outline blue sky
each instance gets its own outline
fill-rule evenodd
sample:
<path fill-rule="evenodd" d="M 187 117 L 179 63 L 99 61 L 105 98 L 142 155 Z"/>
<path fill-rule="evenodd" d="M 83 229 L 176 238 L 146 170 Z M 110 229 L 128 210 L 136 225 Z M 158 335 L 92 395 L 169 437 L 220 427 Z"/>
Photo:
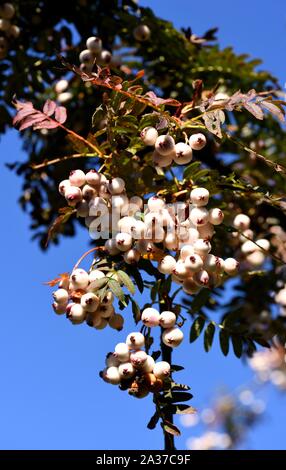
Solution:
<path fill-rule="evenodd" d="M 88 247 L 87 232 L 81 231 L 75 239 L 64 239 L 59 247 L 51 247 L 47 253 L 42 253 L 36 244 L 30 241 L 29 219 L 18 207 L 16 201 L 20 193 L 20 180 L 4 167 L 4 162 L 17 160 L 23 158 L 17 132 L 13 130 L 1 140 L 1 183 L 3 218 L 1 234 L 2 288 L 2 299 L 0 337 L 0 363 L 1 377 L 0 400 L 0 449 L 160 449 L 162 445 L 161 429 L 153 431 L 146 430 L 146 424 L 153 411 L 152 399 L 136 400 L 114 387 L 106 384 L 98 377 L 106 352 L 125 337 L 125 333 L 118 333 L 107 329 L 99 332 L 84 326 L 74 327 L 64 318 L 54 315 L 50 307 L 52 290 L 42 285 L 44 281 L 51 279 L 59 273 L 67 271 Z M 283 86 L 285 79 L 284 55 L 286 43 L 286 14 L 284 2 L 277 0 L 270 5 L 264 0 L 260 1 L 242 0 L 234 5 L 225 0 L 218 2 L 205 0 L 201 11 L 198 3 L 186 0 L 168 1 L 146 1 L 139 2 L 152 7 L 157 14 L 174 22 L 178 27 L 191 25 L 195 33 L 199 34 L 211 27 L 218 26 L 221 46 L 233 45 L 237 52 L 249 52 L 252 56 L 263 58 L 265 67 L 278 76 Z M 219 351 L 216 344 L 210 354 L 205 353 L 200 340 L 190 346 L 186 338 L 185 344 L 174 353 L 174 362 L 186 364 L 186 371 L 177 374 L 178 381 L 191 384 L 194 396 L 193 406 L 200 408 L 207 404 L 214 390 L 224 384 L 232 388 L 248 381 L 251 376 L 249 369 L 231 356 L 225 359 Z M 268 386 L 261 395 L 268 400 L 267 419 L 250 434 L 249 447 L 259 449 L 285 449 L 284 434 L 284 425 L 286 418 L 285 398 Z M 177 442 L 178 449 L 183 449 L 192 429 L 183 429 L 183 435 Z M 127 331 L 133 328 L 129 310 L 126 314 Z M 188 325 L 184 331 L 188 337 Z"/>

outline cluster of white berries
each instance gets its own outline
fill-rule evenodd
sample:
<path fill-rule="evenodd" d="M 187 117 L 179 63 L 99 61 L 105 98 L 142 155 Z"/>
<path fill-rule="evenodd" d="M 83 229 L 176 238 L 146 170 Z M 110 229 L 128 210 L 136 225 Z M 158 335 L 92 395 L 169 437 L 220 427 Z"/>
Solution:
<path fill-rule="evenodd" d="M 9 40 L 12 39 L 18 38 L 20 32 L 20 28 L 16 24 L 12 24 L 11 21 L 15 14 L 15 9 L 12 3 L 5 3 L 0 6 L 0 60 L 5 59 L 8 53 L 9 47 Z"/>
<path fill-rule="evenodd" d="M 244 260 L 249 266 L 254 267 L 259 267 L 264 263 L 265 259 L 265 252 L 268 252 L 270 248 L 270 242 L 265 238 L 257 239 L 254 244 L 254 232 L 250 228 L 251 219 L 248 215 L 241 213 L 236 215 L 233 222 L 233 225 L 235 228 L 240 230 L 240 233 L 233 233 L 234 237 L 238 238 L 238 239 L 241 244 L 241 250 L 242 256 Z"/>
<path fill-rule="evenodd" d="M 110 65 L 119 66 L 121 61 L 119 56 L 113 55 L 109 50 L 103 49 L 102 40 L 98 37 L 92 36 L 87 39 L 86 44 L 86 49 L 82 50 L 79 55 L 79 62 L 80 60 L 82 70 L 89 72 L 91 73 L 94 62 L 101 66 Z"/>
<path fill-rule="evenodd" d="M 166 167 L 170 165 L 174 162 L 179 165 L 184 165 L 191 162 L 193 155 L 193 150 L 200 150 L 206 146 L 206 139 L 205 135 L 201 133 L 197 133 L 190 136 L 188 143 L 182 142 L 175 143 L 174 139 L 170 134 L 163 135 L 159 135 L 157 129 L 153 127 L 146 127 L 141 131 L 140 136 L 143 142 L 148 146 L 154 146 L 155 149 L 152 156 L 154 165 L 161 167 Z"/>
<path fill-rule="evenodd" d="M 66 314 L 67 318 L 74 324 L 80 324 L 85 321 L 88 325 L 97 329 L 103 329 L 109 324 L 113 329 L 121 330 L 124 322 L 123 317 L 115 312 L 113 305 L 114 295 L 110 290 L 106 289 L 102 297 L 97 295 L 98 287 L 96 281 L 105 277 L 112 278 L 115 276 L 111 271 L 105 274 L 99 269 L 94 269 L 89 273 L 82 269 L 78 268 L 71 273 L 70 277 L 64 278 L 59 282 L 58 289 L 53 292 L 53 296 L 54 302 L 52 306 L 56 314 Z"/>
<path fill-rule="evenodd" d="M 123 390 L 128 390 L 129 394 L 137 398 L 143 398 L 149 394 L 149 392 L 155 393 L 162 390 L 166 381 L 169 377 L 171 372 L 171 367 L 169 363 L 164 361 L 155 362 L 152 356 L 148 354 L 143 350 L 145 343 L 145 338 L 143 334 L 139 332 L 132 332 L 127 336 L 125 344 L 122 342 L 117 344 L 113 352 L 107 353 L 106 362 L 106 368 L 100 374 L 103 379 L 108 383 L 115 385 L 120 385 Z"/>
<path fill-rule="evenodd" d="M 180 220 L 180 232 L 168 234 L 164 241 L 165 247 L 172 251 L 176 251 L 180 254 L 177 260 L 174 256 L 168 255 L 164 256 L 159 262 L 158 269 L 162 274 L 172 274 L 173 281 L 182 285 L 185 292 L 192 295 L 198 292 L 201 287 L 213 287 L 219 284 L 222 279 L 223 273 L 230 275 L 236 275 L 240 264 L 233 258 L 228 258 L 224 260 L 211 253 L 211 244 L 210 242 L 215 231 L 214 227 L 222 223 L 224 218 L 223 212 L 218 208 L 206 209 L 209 199 L 209 191 L 205 188 L 194 188 L 190 194 L 190 203 L 188 206 L 188 214 Z"/>
<path fill-rule="evenodd" d="M 69 91 L 67 91 L 69 87 L 69 81 L 66 79 L 60 79 L 62 80 L 58 80 L 55 84 L 54 89 L 57 96 L 56 98 L 58 102 L 62 104 L 66 103 L 72 99 L 73 98 L 73 94 Z"/>
<path fill-rule="evenodd" d="M 78 216 L 84 218 L 92 238 L 106 238 L 105 249 L 111 256 L 122 254 L 124 261 L 128 264 L 138 263 L 141 256 L 148 256 L 159 261 L 158 270 L 164 274 L 172 274 L 174 282 L 182 284 L 185 291 L 190 294 L 194 294 L 199 291 L 201 287 L 211 287 L 219 284 L 224 273 L 231 275 L 237 274 L 239 265 L 237 261 L 233 258 L 222 259 L 211 253 L 211 245 L 210 241 L 215 231 L 214 227 L 222 223 L 224 216 L 222 211 L 218 208 L 206 209 L 209 199 L 209 191 L 205 188 L 196 188 L 192 190 L 188 201 L 174 205 L 167 205 L 161 197 L 155 196 L 150 197 L 143 213 L 143 200 L 136 196 L 128 198 L 125 191 L 125 181 L 121 178 L 114 178 L 109 181 L 106 177 L 95 170 L 89 170 L 86 175 L 82 170 L 76 170 L 71 172 L 69 179 L 61 182 L 59 186 L 59 191 L 66 199 L 68 204 L 76 208 Z M 175 252 L 174 256 L 167 254 L 164 250 Z M 98 220 L 99 214 L 101 218 L 100 228 Z M 112 217 L 112 227 L 109 226 Z M 156 245 L 161 243 L 161 249 Z M 109 238 L 112 231 L 113 238 Z"/>
<path fill-rule="evenodd" d="M 153 308 L 145 308 L 142 313 L 141 320 L 146 327 L 152 327 L 161 326 L 164 330 L 162 334 L 162 340 L 165 345 L 174 348 L 179 346 L 183 340 L 184 335 L 182 331 L 179 327 L 175 326 L 176 322 L 176 315 L 171 311 L 164 311 L 160 313 L 157 309 Z"/>

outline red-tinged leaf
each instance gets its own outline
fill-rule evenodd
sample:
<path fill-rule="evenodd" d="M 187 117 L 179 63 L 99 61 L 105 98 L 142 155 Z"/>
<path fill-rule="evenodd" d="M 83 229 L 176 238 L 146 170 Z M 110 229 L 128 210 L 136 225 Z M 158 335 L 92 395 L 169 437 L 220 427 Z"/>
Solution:
<path fill-rule="evenodd" d="M 19 131 L 22 131 L 30 127 L 37 128 L 34 126 L 41 124 L 41 123 L 44 119 L 44 117 L 42 114 L 36 113 L 28 116 L 27 116 L 23 119 L 21 119 L 19 129 Z"/>
<path fill-rule="evenodd" d="M 65 224 L 72 214 L 76 212 L 76 209 L 75 209 L 71 207 L 65 207 L 60 209 L 60 214 L 55 220 L 50 227 L 48 231 L 46 244 L 46 248 L 48 245 L 50 240 L 58 233 L 59 233 L 63 225 L 64 224 Z"/>
<path fill-rule="evenodd" d="M 264 115 L 263 111 L 260 106 L 255 103 L 251 102 L 245 102 L 244 105 L 245 109 L 246 109 L 259 120 L 263 120 L 264 119 Z"/>
<path fill-rule="evenodd" d="M 284 122 L 285 119 L 284 114 L 282 109 L 281 109 L 276 105 L 266 100 L 262 100 L 264 101 L 260 101 L 260 106 L 264 107 L 267 110 L 272 114 L 278 118 L 281 122 Z"/>
<path fill-rule="evenodd" d="M 55 110 L 55 117 L 56 121 L 57 121 L 62 124 L 66 121 L 67 117 L 67 111 L 65 107 L 63 106 L 57 106 Z"/>
<path fill-rule="evenodd" d="M 33 127 L 34 130 L 41 129 L 53 129 L 58 127 L 59 125 L 59 123 L 57 121 L 45 119 L 41 121 L 43 122 L 36 123 Z"/>
<path fill-rule="evenodd" d="M 165 105 L 176 106 L 176 107 L 181 105 L 182 104 L 178 101 L 174 99 L 168 98 L 169 99 L 164 99 L 157 96 L 154 92 L 150 91 L 143 96 L 146 98 L 153 104 L 156 106 Z"/>
<path fill-rule="evenodd" d="M 52 116 L 54 113 L 57 107 L 56 103 L 53 101 L 49 99 L 45 102 L 43 109 L 43 113 L 47 115 L 48 116 Z"/>
<path fill-rule="evenodd" d="M 21 110 L 14 116 L 13 121 L 13 125 L 16 125 L 27 116 L 38 115 L 38 113 L 37 111 L 33 109 L 31 111 L 31 108 L 26 108 L 28 109 L 23 109 Z"/>
<path fill-rule="evenodd" d="M 58 282 L 64 281 L 69 279 L 69 273 L 61 273 L 58 278 L 52 279 L 54 280 L 44 282 L 43 284 L 52 287 L 53 287 L 60 283 Z"/>

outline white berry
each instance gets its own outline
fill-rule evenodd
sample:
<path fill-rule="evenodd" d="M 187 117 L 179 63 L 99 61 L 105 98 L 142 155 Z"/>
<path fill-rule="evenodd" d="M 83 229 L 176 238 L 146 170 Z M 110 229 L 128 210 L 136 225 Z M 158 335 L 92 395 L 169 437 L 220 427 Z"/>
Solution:
<path fill-rule="evenodd" d="M 145 326 L 150 327 L 154 327 L 159 325 L 160 316 L 159 311 L 153 308 L 147 308 L 143 310 L 142 314 L 141 319 Z"/>

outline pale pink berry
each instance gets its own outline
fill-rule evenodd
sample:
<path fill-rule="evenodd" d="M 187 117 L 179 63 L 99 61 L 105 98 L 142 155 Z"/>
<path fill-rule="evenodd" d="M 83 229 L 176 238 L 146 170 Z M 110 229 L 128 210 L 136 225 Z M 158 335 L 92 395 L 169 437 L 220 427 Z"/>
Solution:
<path fill-rule="evenodd" d="M 276 297 L 275 295 L 275 300 L 279 305 L 286 306 L 286 289 L 284 286 L 284 288 L 277 292 Z"/>
<path fill-rule="evenodd" d="M 173 138 L 169 135 L 160 135 L 157 139 L 155 145 L 155 150 L 159 153 L 164 156 L 169 154 L 175 150 L 175 142 Z"/>
<path fill-rule="evenodd" d="M 70 172 L 69 179 L 69 180 L 72 186 L 80 187 L 84 185 L 86 182 L 86 178 L 85 173 L 81 170 L 73 170 Z"/>
<path fill-rule="evenodd" d="M 52 306 L 55 313 L 59 315 L 66 313 L 67 304 L 61 303 L 53 302 Z"/>
<path fill-rule="evenodd" d="M 94 59 L 94 55 L 93 54 L 89 49 L 84 49 L 86 50 L 81 51 L 79 55 L 79 61 L 83 64 L 88 64 L 88 65 L 93 63 Z"/>
<path fill-rule="evenodd" d="M 256 244 L 252 241 L 251 240 L 247 240 L 242 244 L 241 249 L 242 253 L 247 255 L 256 251 L 259 250 L 259 249 Z"/>
<path fill-rule="evenodd" d="M 101 51 L 102 47 L 102 41 L 99 37 L 93 36 L 92 36 L 87 39 L 86 44 L 87 49 L 91 51 L 92 53 L 97 54 Z"/>
<path fill-rule="evenodd" d="M 249 228 L 251 220 L 250 219 L 246 214 L 238 214 L 234 219 L 233 223 L 234 227 L 241 230 L 245 230 Z"/>
<path fill-rule="evenodd" d="M 118 369 L 121 379 L 128 379 L 134 376 L 136 371 L 135 370 L 134 366 L 131 363 L 127 362 L 119 365 Z"/>
<path fill-rule="evenodd" d="M 250 265 L 254 267 L 258 267 L 262 265 L 263 264 L 265 260 L 265 256 L 263 252 L 261 251 L 256 251 L 246 256 L 246 260 Z"/>
<path fill-rule="evenodd" d="M 167 255 L 159 262 L 158 266 L 158 270 L 163 274 L 171 274 L 173 271 L 176 265 L 176 261 L 175 258 L 169 255 Z"/>
<path fill-rule="evenodd" d="M 97 187 L 98 186 L 99 186 L 102 181 L 101 180 L 101 174 L 96 171 L 95 169 L 90 169 L 86 175 L 86 181 L 88 185 Z"/>
<path fill-rule="evenodd" d="M 198 284 L 200 286 L 208 286 L 210 280 L 210 276 L 207 271 L 203 270 L 200 271 L 194 274 L 193 278 L 194 282 Z"/>
<path fill-rule="evenodd" d="M 108 291 L 101 300 L 101 304 L 112 304 L 114 300 L 114 294 L 110 291 Z"/>
<path fill-rule="evenodd" d="M 166 155 L 163 155 L 156 151 L 154 151 L 152 155 L 152 160 L 154 165 L 163 168 L 168 166 L 172 164 L 173 158 L 175 155 L 175 151 L 173 151 Z"/>
<path fill-rule="evenodd" d="M 270 242 L 266 239 L 260 239 L 256 240 L 256 245 L 258 245 L 260 246 L 256 248 L 259 250 L 261 249 L 263 251 L 269 251 L 270 247 Z"/>
<path fill-rule="evenodd" d="M 169 329 L 165 329 L 162 335 L 162 340 L 164 344 L 172 348 L 178 347 L 181 343 L 182 342 L 184 337 L 183 333 L 181 329 L 177 327 L 174 327 Z"/>
<path fill-rule="evenodd" d="M 194 249 L 195 253 L 201 256 L 206 256 L 211 250 L 211 245 L 208 239 L 198 239 L 194 244 Z"/>
<path fill-rule="evenodd" d="M 160 361 L 156 363 L 155 363 L 153 371 L 153 375 L 154 374 L 156 378 L 164 380 L 165 379 L 170 375 L 171 371 L 171 367 L 169 363 L 165 361 Z"/>
<path fill-rule="evenodd" d="M 153 127 L 146 127 L 141 131 L 140 136 L 145 145 L 150 146 L 154 146 L 158 137 L 158 131 Z"/>
<path fill-rule="evenodd" d="M 106 50 L 102 50 L 97 56 L 98 63 L 104 65 L 110 64 L 111 60 L 112 60 L 112 53 L 110 51 Z"/>
<path fill-rule="evenodd" d="M 139 350 L 140 351 L 132 352 L 130 355 L 130 361 L 132 365 L 136 368 L 141 368 L 144 364 L 147 359 L 147 355 L 145 351 Z"/>
<path fill-rule="evenodd" d="M 92 186 L 87 184 L 83 186 L 82 191 L 83 198 L 87 201 L 90 201 L 93 197 L 97 195 L 96 189 Z"/>
<path fill-rule="evenodd" d="M 207 205 L 209 200 L 209 191 L 205 188 L 200 188 L 200 187 L 192 190 L 190 194 L 191 202 L 197 206 L 199 207 Z"/>
<path fill-rule="evenodd" d="M 85 319 L 86 317 L 86 313 L 82 306 L 80 304 L 74 303 L 71 307 L 67 309 L 67 318 L 74 324 L 78 324 L 82 323 Z"/>
<path fill-rule="evenodd" d="M 226 273 L 230 275 L 234 275 L 238 273 L 239 267 L 239 263 L 233 258 L 228 258 L 224 260 L 224 269 Z"/>
<path fill-rule="evenodd" d="M 177 250 L 178 246 L 178 240 L 177 236 L 173 233 L 167 233 L 164 240 L 164 244 L 167 249 L 172 250 Z"/>
<path fill-rule="evenodd" d="M 145 346 L 145 339 L 143 334 L 139 332 L 133 332 L 129 334 L 126 339 L 126 343 L 129 348 L 129 349 L 138 350 Z"/>
<path fill-rule="evenodd" d="M 176 322 L 176 314 L 170 311 L 164 311 L 162 312 L 161 312 L 159 320 L 160 326 L 164 328 L 170 328 L 174 326 Z"/>
<path fill-rule="evenodd" d="M 72 272 L 70 277 L 70 281 L 72 285 L 73 289 L 84 289 L 88 286 L 89 282 L 89 277 L 88 273 L 84 270 L 79 268 L 77 269 L 76 269 Z"/>
<path fill-rule="evenodd" d="M 118 367 L 112 366 L 107 368 L 102 372 L 102 376 L 103 380 L 110 384 L 117 385 L 119 384 L 121 380 L 121 376 L 120 376 Z"/>
<path fill-rule="evenodd" d="M 58 187 L 59 193 L 63 196 L 65 196 L 65 193 L 68 187 L 69 188 L 71 185 L 70 180 L 66 179 L 67 180 L 64 180 L 60 182 Z"/>
<path fill-rule="evenodd" d="M 145 326 L 150 327 L 154 327 L 159 325 L 160 315 L 160 314 L 157 309 L 151 308 L 145 308 L 142 313 L 141 320 Z"/>
<path fill-rule="evenodd" d="M 207 224 L 209 218 L 209 214 L 208 210 L 203 207 L 195 207 L 191 209 L 189 219 L 190 217 L 190 221 L 196 226 L 198 226 L 198 228 Z"/>
<path fill-rule="evenodd" d="M 82 194 L 81 189 L 75 186 L 69 186 L 68 188 L 67 186 L 65 193 L 65 197 L 69 205 L 73 207 L 75 206 L 82 201 Z"/>
<path fill-rule="evenodd" d="M 12 19 L 15 14 L 15 8 L 13 4 L 8 2 L 0 5 L 0 17 L 5 19 L 8 20 Z"/>
<path fill-rule="evenodd" d="M 190 163 L 192 159 L 192 148 L 184 142 L 180 142 L 175 145 L 175 151 L 174 162 L 178 164 L 178 165 L 182 165 Z"/>
<path fill-rule="evenodd" d="M 153 372 L 154 367 L 155 363 L 154 359 L 149 355 L 147 355 L 147 357 L 145 361 L 141 367 L 141 371 L 145 373 L 148 373 Z"/>
<path fill-rule="evenodd" d="M 132 237 L 130 234 L 126 233 L 118 233 L 115 238 L 116 244 L 116 246 L 119 250 L 124 252 L 129 250 L 131 248 L 132 244 Z"/>
<path fill-rule="evenodd" d="M 201 270 L 203 266 L 203 261 L 201 257 L 197 254 L 194 254 L 187 256 L 185 260 L 185 264 L 187 271 L 193 273 L 197 272 Z"/>
<path fill-rule="evenodd" d="M 55 302 L 59 304 L 67 304 L 69 299 L 69 295 L 67 291 L 67 290 L 61 288 L 52 293 Z"/>
<path fill-rule="evenodd" d="M 109 184 L 108 187 L 109 192 L 113 195 L 121 194 L 124 191 L 125 187 L 125 182 L 122 178 L 118 177 L 114 178 L 113 178 Z"/>
<path fill-rule="evenodd" d="M 185 262 L 181 260 L 178 260 L 175 267 L 172 272 L 173 272 L 174 275 L 180 279 L 182 279 L 186 278 L 189 274 Z"/>
<path fill-rule="evenodd" d="M 86 322 L 88 326 L 92 327 L 97 328 L 101 325 L 102 321 L 102 319 L 100 315 L 97 311 L 93 312 L 87 312 L 86 318 Z"/>
<path fill-rule="evenodd" d="M 113 355 L 120 361 L 118 362 L 128 362 L 129 360 L 130 354 L 128 346 L 127 347 L 126 343 L 118 343 L 115 348 Z"/>
<path fill-rule="evenodd" d="M 148 199 L 148 208 L 150 211 L 151 212 L 158 212 L 163 209 L 165 205 L 165 201 L 161 198 L 157 196 L 153 196 Z"/>
<path fill-rule="evenodd" d="M 136 249 L 132 248 L 131 249 L 125 252 L 123 256 L 124 261 L 128 264 L 135 264 L 139 262 L 141 256 L 139 252 Z"/>
<path fill-rule="evenodd" d="M 214 225 L 219 225 L 223 222 L 224 218 L 224 215 L 221 209 L 217 208 L 211 208 L 209 212 L 209 222 Z"/>
<path fill-rule="evenodd" d="M 106 356 L 105 363 L 107 367 L 118 367 L 120 363 L 118 359 L 116 358 L 112 352 L 109 352 Z"/>
<path fill-rule="evenodd" d="M 194 253 L 194 249 L 193 245 L 189 244 L 183 245 L 180 251 L 180 258 L 184 261 L 185 261 L 187 257 L 193 255 Z"/>
<path fill-rule="evenodd" d="M 89 274 L 89 281 L 90 283 L 99 279 L 101 279 L 105 277 L 105 276 L 104 272 L 103 272 L 98 269 L 93 269 Z"/>
<path fill-rule="evenodd" d="M 88 312 L 92 312 L 96 311 L 99 305 L 99 297 L 92 293 L 85 293 L 81 298 L 81 304 L 84 309 Z"/>
<path fill-rule="evenodd" d="M 189 144 L 193 150 L 200 150 L 205 147 L 205 146 L 207 142 L 205 135 L 201 133 L 197 133 L 192 135 L 191 135 L 189 139 Z"/>

